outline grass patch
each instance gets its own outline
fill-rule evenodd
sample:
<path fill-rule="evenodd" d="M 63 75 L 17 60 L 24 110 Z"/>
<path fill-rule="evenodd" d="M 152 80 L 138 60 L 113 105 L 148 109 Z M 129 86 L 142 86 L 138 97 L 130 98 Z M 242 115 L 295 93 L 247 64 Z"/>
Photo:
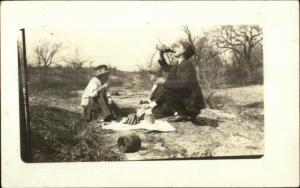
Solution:
<path fill-rule="evenodd" d="M 121 154 L 113 151 L 114 143 L 103 145 L 106 143 L 104 135 L 109 133 L 112 131 L 96 128 L 90 124 L 85 123 L 82 119 L 80 114 L 57 108 L 41 106 L 42 105 L 35 105 L 30 107 L 31 129 L 33 152 L 33 156 L 34 162 L 52 162 L 75 161 L 100 161 L 121 160 Z"/>

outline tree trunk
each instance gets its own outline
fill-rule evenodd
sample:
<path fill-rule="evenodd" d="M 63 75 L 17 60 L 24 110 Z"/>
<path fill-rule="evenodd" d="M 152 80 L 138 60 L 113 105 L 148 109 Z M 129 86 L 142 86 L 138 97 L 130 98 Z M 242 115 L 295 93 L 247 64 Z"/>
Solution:
<path fill-rule="evenodd" d="M 248 75 L 248 83 L 250 83 L 252 79 L 251 71 L 249 67 L 247 70 L 247 75 L 248 73 L 247 77 Z"/>
<path fill-rule="evenodd" d="M 43 78 L 44 84 L 47 84 L 48 68 L 46 67 L 44 67 L 44 73 Z"/>
<path fill-rule="evenodd" d="M 253 69 L 254 68 L 251 61 L 251 56 L 249 53 L 246 57 L 247 68 L 248 76 L 248 82 L 251 82 L 252 81 L 252 77 Z"/>

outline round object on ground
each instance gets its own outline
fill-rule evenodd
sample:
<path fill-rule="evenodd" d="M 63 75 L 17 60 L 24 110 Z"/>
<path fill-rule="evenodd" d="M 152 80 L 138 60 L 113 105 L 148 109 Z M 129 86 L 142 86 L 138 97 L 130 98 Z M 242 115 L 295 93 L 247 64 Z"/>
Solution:
<path fill-rule="evenodd" d="M 144 121 L 147 123 L 154 124 L 155 122 L 155 117 L 151 114 L 146 114 L 144 117 Z"/>
<path fill-rule="evenodd" d="M 119 150 L 122 152 L 128 153 L 131 152 L 137 152 L 141 147 L 141 140 L 139 136 L 135 134 L 131 134 L 119 137 L 117 142 Z"/>

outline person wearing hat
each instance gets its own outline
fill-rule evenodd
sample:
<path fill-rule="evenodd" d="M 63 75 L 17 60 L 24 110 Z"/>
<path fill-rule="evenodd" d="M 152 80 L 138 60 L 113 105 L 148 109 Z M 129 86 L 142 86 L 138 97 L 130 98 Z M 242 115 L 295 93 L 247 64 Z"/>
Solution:
<path fill-rule="evenodd" d="M 195 53 L 195 48 L 190 42 L 186 41 L 180 41 L 177 49 L 174 55 L 177 59 L 177 61 L 174 66 L 167 63 L 164 57 L 165 52 L 166 53 L 170 51 L 166 50 L 160 50 L 160 57 L 158 61 L 163 71 L 169 73 L 165 81 L 162 85 L 163 88 L 159 91 L 161 96 L 169 108 L 170 108 L 178 115 L 172 120 L 176 122 L 179 121 L 184 121 L 189 120 L 194 121 L 196 117 L 201 111 L 201 109 L 205 108 L 205 104 L 201 88 L 197 80 L 196 76 L 196 72 L 194 67 L 190 59 Z M 157 111 L 159 112 L 159 108 Z"/>
<path fill-rule="evenodd" d="M 205 104 L 203 96 L 202 91 L 196 77 L 196 72 L 192 63 L 190 59 L 195 53 L 194 46 L 190 42 L 184 41 L 180 41 L 178 44 L 178 49 L 174 51 L 168 48 L 164 48 L 158 49 L 159 51 L 160 57 L 158 61 L 162 69 L 167 75 L 166 79 L 160 78 L 155 84 L 151 96 L 150 100 L 154 101 L 156 104 L 151 110 L 154 117 L 159 117 L 157 118 L 172 116 L 176 113 L 176 116 L 172 119 L 169 120 L 175 122 L 186 121 L 190 121 L 194 122 L 201 111 L 201 109 L 205 108 Z M 168 64 L 165 59 L 164 54 L 169 52 L 175 52 L 175 56 L 177 59 L 174 65 Z M 128 116 L 128 121 L 125 121 L 129 124 L 135 124 L 131 122 L 139 122 L 135 120 L 143 117 L 136 114 L 132 114 Z"/>
<path fill-rule="evenodd" d="M 107 65 L 100 65 L 93 69 L 95 70 L 94 71 L 95 75 L 89 82 L 83 93 L 81 101 L 81 105 L 83 108 L 83 118 L 87 121 L 96 120 L 110 121 L 116 119 L 117 117 L 115 110 L 113 108 L 113 103 L 112 99 L 110 95 L 107 91 L 110 86 L 109 77 L 110 73 L 108 69 Z"/>

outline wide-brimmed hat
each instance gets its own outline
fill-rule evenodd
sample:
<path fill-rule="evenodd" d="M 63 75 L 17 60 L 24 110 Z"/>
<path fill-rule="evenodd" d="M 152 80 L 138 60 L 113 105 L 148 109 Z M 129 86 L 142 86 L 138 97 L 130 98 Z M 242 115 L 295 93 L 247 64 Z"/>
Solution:
<path fill-rule="evenodd" d="M 103 69 L 106 69 L 106 71 L 99 74 L 97 75 L 105 75 L 110 74 L 110 72 L 108 66 L 104 64 L 103 64 L 101 65 L 100 65 L 94 68 L 94 72 L 95 71 Z"/>
<path fill-rule="evenodd" d="M 112 72 L 109 71 L 105 71 L 107 72 L 103 72 L 97 75 L 97 76 L 101 75 L 106 76 L 104 75 L 108 75 Z"/>
<path fill-rule="evenodd" d="M 195 53 L 195 49 L 194 45 L 190 42 L 188 41 L 183 40 L 179 41 L 179 42 L 185 50 L 185 52 L 183 54 L 185 58 L 189 58 L 193 56 Z"/>

